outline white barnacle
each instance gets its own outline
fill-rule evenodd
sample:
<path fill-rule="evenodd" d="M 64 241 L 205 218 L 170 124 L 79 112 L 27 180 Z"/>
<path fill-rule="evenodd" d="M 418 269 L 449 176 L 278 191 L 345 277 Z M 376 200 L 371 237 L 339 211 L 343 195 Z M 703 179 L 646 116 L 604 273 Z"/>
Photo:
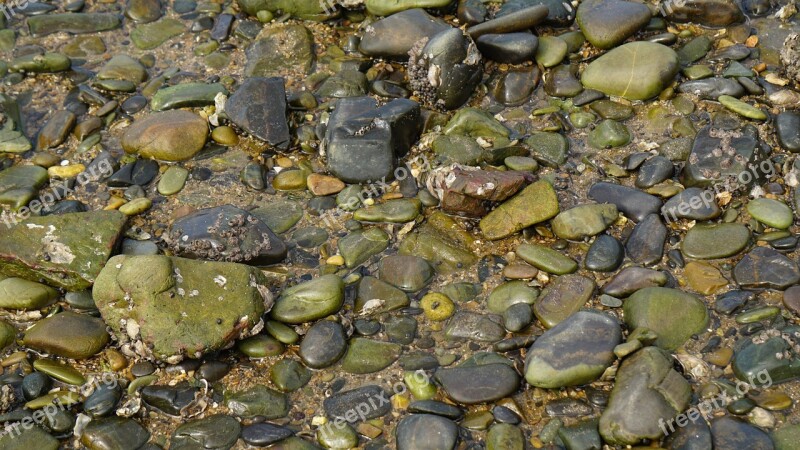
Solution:
<path fill-rule="evenodd" d="M 216 275 L 218 276 L 214 277 L 213 281 L 221 287 L 223 287 L 226 285 L 227 281 L 225 277 L 221 275 Z"/>

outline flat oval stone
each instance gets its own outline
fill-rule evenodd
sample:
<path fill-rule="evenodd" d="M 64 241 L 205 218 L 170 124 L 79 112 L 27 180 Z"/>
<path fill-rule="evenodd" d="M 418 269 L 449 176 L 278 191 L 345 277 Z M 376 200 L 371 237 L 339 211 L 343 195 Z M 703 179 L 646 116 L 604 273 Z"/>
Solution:
<path fill-rule="evenodd" d="M 341 307 L 344 300 L 344 284 L 341 278 L 335 275 L 325 275 L 316 279 L 285 289 L 274 305 L 270 314 L 272 318 L 281 322 L 295 324 L 307 322 L 325 317 L 338 311 Z"/>
<path fill-rule="evenodd" d="M 727 416 L 717 418 L 711 422 L 711 431 L 714 448 L 739 448 L 760 449 L 769 450 L 774 448 L 773 443 L 768 434 L 755 426 L 740 420 Z"/>
<path fill-rule="evenodd" d="M 582 308 L 587 303 L 594 293 L 596 285 L 591 279 L 575 274 L 569 274 L 555 278 L 544 289 L 540 298 L 534 305 L 534 313 L 546 328 L 552 328 Z"/>
<path fill-rule="evenodd" d="M 497 342 L 505 337 L 506 331 L 500 323 L 500 317 L 495 315 L 485 315 L 464 311 L 459 311 L 450 318 L 445 331 L 446 336 L 451 339 L 467 339 L 482 342 Z"/>
<path fill-rule="evenodd" d="M 0 281 L 0 307 L 4 308 L 28 310 L 43 308 L 53 303 L 58 296 L 58 292 L 54 289 L 44 284 L 38 283 L 20 278 L 10 277 Z"/>
<path fill-rule="evenodd" d="M 86 425 L 81 436 L 81 443 L 91 450 L 97 450 L 115 448 L 139 448 L 145 444 L 150 438 L 150 433 L 137 422 L 131 419 L 119 417 L 112 417 L 93 420 Z"/>
<path fill-rule="evenodd" d="M 775 129 L 778 140 L 782 147 L 794 153 L 800 152 L 800 113 L 793 111 L 784 111 L 777 115 L 775 122 Z"/>
<path fill-rule="evenodd" d="M 577 263 L 572 259 L 555 250 L 536 244 L 521 244 L 517 249 L 517 255 L 524 260 L 535 267 L 546 272 L 558 275 L 562 275 L 574 272 L 578 269 Z"/>
<path fill-rule="evenodd" d="M 400 344 L 385 342 L 364 338 L 353 338 L 349 343 L 348 349 L 342 361 L 341 367 L 346 373 L 361 374 L 375 373 L 392 365 L 399 358 L 402 348 Z"/>
<path fill-rule="evenodd" d="M 83 385 L 86 381 L 84 376 L 78 371 L 72 367 L 54 360 L 48 359 L 37 359 L 33 365 L 34 369 L 64 383 L 79 386 Z"/>
<path fill-rule="evenodd" d="M 127 153 L 137 153 L 141 156 L 167 161 L 181 161 L 193 157 L 205 144 L 208 133 L 208 125 L 205 119 L 191 112 L 183 110 L 176 110 L 150 114 L 141 120 L 135 121 L 133 125 L 127 129 L 122 138 L 121 143 Z"/>
<path fill-rule="evenodd" d="M 323 406 L 326 416 L 334 420 L 338 419 L 353 423 L 359 420 L 369 420 L 384 416 L 392 410 L 392 406 L 389 400 L 389 393 L 380 386 L 374 385 L 367 385 L 354 389 L 336 393 L 323 400 Z M 352 414 L 353 405 L 366 405 L 366 409 L 361 416 Z"/>
<path fill-rule="evenodd" d="M 753 288 L 765 288 L 782 290 L 800 282 L 800 270 L 795 262 L 775 250 L 765 247 L 756 247 L 737 263 L 733 271 L 734 278 L 741 287 L 746 289 Z"/>
<path fill-rule="evenodd" d="M 606 314 L 594 311 L 578 311 L 554 327 L 548 330 L 534 342 L 527 354 L 525 362 L 525 380 L 533 386 L 549 389 L 586 384 L 596 380 L 615 360 L 613 349 L 622 342 L 622 334 L 620 326 L 616 319 Z"/>
<path fill-rule="evenodd" d="M 617 207 L 613 204 L 589 204 L 585 205 L 580 205 L 568 210 L 562 212 L 551 221 L 551 225 L 555 234 L 559 237 L 566 239 L 577 240 L 596 235 L 606 230 L 618 217 L 618 212 Z"/>
<path fill-rule="evenodd" d="M 172 195 L 176 194 L 182 190 L 189 175 L 189 171 L 183 167 L 175 166 L 170 166 L 163 174 L 160 179 L 157 188 L 159 193 L 163 195 Z"/>
<path fill-rule="evenodd" d="M 660 271 L 634 266 L 630 266 L 625 268 L 612 278 L 607 284 L 602 287 L 601 291 L 606 294 L 616 297 L 626 297 L 641 289 L 649 287 L 657 287 L 665 285 L 667 281 L 667 275 Z"/>
<path fill-rule="evenodd" d="M 770 227 L 780 229 L 787 229 L 793 222 L 794 216 L 792 210 L 784 203 L 778 200 L 766 198 L 756 198 L 748 202 L 747 207 L 747 211 L 753 218 Z"/>
<path fill-rule="evenodd" d="M 584 70 L 581 79 L 584 87 L 598 90 L 608 95 L 620 96 L 630 100 L 645 100 L 656 96 L 673 80 L 679 69 L 678 56 L 673 50 L 660 44 L 640 41 L 625 44 L 610 51 L 594 61 Z M 635 83 L 630 82 L 635 79 Z"/>
<path fill-rule="evenodd" d="M 242 427 L 241 433 L 241 437 L 244 442 L 250 445 L 258 447 L 265 447 L 288 438 L 294 435 L 293 431 L 285 427 L 265 422 L 260 423 L 256 423 Z"/>
<path fill-rule="evenodd" d="M 27 331 L 23 340 L 24 345 L 33 349 L 50 353 L 59 356 L 76 359 L 83 359 L 91 357 L 101 351 L 109 341 L 109 336 L 106 330 L 105 323 L 101 320 L 90 316 L 67 311 L 41 320 Z"/>
<path fill-rule="evenodd" d="M 170 448 L 183 449 L 188 450 L 194 448 L 217 449 L 230 449 L 238 441 L 241 426 L 237 420 L 230 416 L 218 414 L 181 424 L 174 432 L 170 442 Z"/>
<path fill-rule="evenodd" d="M 667 229 L 657 214 L 650 214 L 635 226 L 626 243 L 626 248 L 628 255 L 633 261 L 646 265 L 651 265 L 657 263 L 662 258 L 667 235 Z"/>
<path fill-rule="evenodd" d="M 518 33 L 498 34 L 486 34 L 481 36 L 475 41 L 478 48 L 485 57 L 501 63 L 514 64 L 519 64 L 533 59 L 536 53 L 538 46 L 538 38 L 530 32 L 516 32 Z"/>
<path fill-rule="evenodd" d="M 347 350 L 347 343 L 345 333 L 340 323 L 324 320 L 313 325 L 304 336 L 300 344 L 299 354 L 305 364 L 312 368 L 318 369 L 328 367 L 332 365 L 342 357 Z"/>
<path fill-rule="evenodd" d="M 643 327 L 654 331 L 658 337 L 654 345 L 670 350 L 677 348 L 693 335 L 703 332 L 709 320 L 708 312 L 705 305 L 693 295 L 674 289 L 654 287 L 639 290 L 626 300 L 623 306 L 626 324 L 632 329 Z"/>
<path fill-rule="evenodd" d="M 662 215 L 669 222 L 682 218 L 694 220 L 708 220 L 716 218 L 720 216 L 722 212 L 715 200 L 715 193 L 711 190 L 705 190 L 694 187 L 690 187 L 669 199 L 661 210 Z"/>
<path fill-rule="evenodd" d="M 507 364 L 501 363 L 491 363 L 482 365 L 468 366 L 461 366 L 453 368 L 440 368 L 435 373 L 435 377 L 445 390 L 449 398 L 457 402 L 465 404 L 475 404 L 495 401 L 510 395 L 519 388 L 519 377 L 514 369 Z"/>
<path fill-rule="evenodd" d="M 750 231 L 745 225 L 737 223 L 730 223 L 708 224 L 698 223 L 688 231 L 681 245 L 682 252 L 689 257 L 699 259 L 715 259 L 724 258 L 738 254 L 747 246 L 750 240 Z"/>
<path fill-rule="evenodd" d="M 614 0 L 591 0 L 580 4 L 577 10 L 576 20 L 587 40 L 596 47 L 602 49 L 612 48 L 634 34 L 649 22 L 651 17 L 651 12 L 645 5 L 633 2 Z"/>

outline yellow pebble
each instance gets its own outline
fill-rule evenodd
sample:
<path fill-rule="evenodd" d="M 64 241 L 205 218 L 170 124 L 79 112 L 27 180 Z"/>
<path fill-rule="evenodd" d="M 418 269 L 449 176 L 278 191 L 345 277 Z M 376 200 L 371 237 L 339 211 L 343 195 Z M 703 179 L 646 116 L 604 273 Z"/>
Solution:
<path fill-rule="evenodd" d="M 334 255 L 327 259 L 326 263 L 330 265 L 341 266 L 345 264 L 345 262 L 343 256 L 339 255 Z"/>
<path fill-rule="evenodd" d="M 117 196 L 112 196 L 109 200 L 108 205 L 103 209 L 106 210 L 116 210 L 126 203 L 125 199 L 122 198 Z"/>
<path fill-rule="evenodd" d="M 54 178 L 67 179 L 77 177 L 81 173 L 85 171 L 85 166 L 82 164 L 72 164 L 74 165 L 60 166 L 52 166 L 47 169 L 49 176 Z"/>
<path fill-rule="evenodd" d="M 420 305 L 428 319 L 435 321 L 442 321 L 447 319 L 452 316 L 455 310 L 455 306 L 451 299 L 445 295 L 440 293 L 428 293 L 420 300 Z"/>

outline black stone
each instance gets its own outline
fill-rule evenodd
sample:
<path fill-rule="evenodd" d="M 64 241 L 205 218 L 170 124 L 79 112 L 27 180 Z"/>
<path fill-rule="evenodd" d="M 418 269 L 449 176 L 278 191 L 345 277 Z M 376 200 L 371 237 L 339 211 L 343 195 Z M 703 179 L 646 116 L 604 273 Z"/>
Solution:
<path fill-rule="evenodd" d="M 286 257 L 287 247 L 264 222 L 247 212 L 231 205 L 215 207 L 198 210 L 177 220 L 172 224 L 168 236 L 168 245 L 175 254 L 187 258 L 235 262 L 241 262 L 254 265 L 268 265 L 278 263 Z"/>
<path fill-rule="evenodd" d="M 660 261 L 662 257 L 667 236 L 667 229 L 657 214 L 650 214 L 635 226 L 626 243 L 626 248 L 628 256 L 634 261 L 646 265 L 651 265 Z"/>
<path fill-rule="evenodd" d="M 667 158 L 663 156 L 657 155 L 644 162 L 639 170 L 639 173 L 635 182 L 636 187 L 644 189 L 649 188 L 672 177 L 674 171 L 674 167 L 671 161 Z"/>
<path fill-rule="evenodd" d="M 624 248 L 620 242 L 611 235 L 602 234 L 597 237 L 588 250 L 584 262 L 586 269 L 598 272 L 611 272 L 617 269 L 622 264 L 625 254 Z"/>
<path fill-rule="evenodd" d="M 332 419 L 340 418 L 350 423 L 356 422 L 360 420 L 367 420 L 384 416 L 392 410 L 392 406 L 389 400 L 390 393 L 386 391 L 381 387 L 377 385 L 368 385 L 359 388 L 334 394 L 323 401 L 323 407 L 327 416 Z M 356 407 L 361 408 L 357 412 Z"/>
<path fill-rule="evenodd" d="M 314 324 L 305 335 L 300 345 L 299 354 L 304 364 L 312 368 L 319 369 L 331 366 L 335 363 L 343 356 L 347 349 L 347 343 L 345 333 L 343 328 L 339 323 L 323 320 Z"/>
<path fill-rule="evenodd" d="M 294 435 L 293 431 L 285 427 L 264 422 L 265 423 L 257 423 L 243 427 L 241 433 L 241 439 L 247 444 L 258 447 L 264 447 L 278 442 Z"/>
<path fill-rule="evenodd" d="M 194 401 L 195 394 L 199 389 L 185 384 L 181 384 L 177 386 L 167 386 L 153 385 L 144 387 L 141 391 L 142 400 L 148 406 L 171 416 L 179 416 L 182 409 Z"/>
<path fill-rule="evenodd" d="M 589 197 L 600 203 L 611 203 L 616 205 L 619 211 L 629 218 L 637 222 L 642 221 L 647 215 L 657 213 L 663 204 L 659 198 L 636 189 L 625 186 L 604 182 L 600 182 L 593 185 L 589 191 Z"/>
<path fill-rule="evenodd" d="M 786 149 L 794 153 L 800 152 L 800 113 L 793 111 L 785 111 L 777 115 L 775 122 L 776 135 L 781 146 Z"/>
<path fill-rule="evenodd" d="M 678 87 L 678 92 L 700 96 L 701 99 L 712 100 L 716 100 L 722 95 L 726 95 L 738 98 L 745 94 L 745 90 L 742 85 L 738 83 L 735 79 L 716 77 L 697 80 L 692 80 L 681 83 Z"/>
<path fill-rule="evenodd" d="M 246 79 L 226 102 L 225 111 L 232 122 L 253 136 L 273 146 L 283 149 L 287 149 L 291 138 L 286 115 L 287 106 L 284 79 L 276 77 L 271 78 L 254 77 Z"/>
<path fill-rule="evenodd" d="M 533 60 L 538 46 L 538 38 L 530 32 L 516 32 L 518 33 L 498 34 L 487 34 L 480 37 L 475 41 L 478 48 L 485 57 L 497 62 L 511 64 L 519 64 Z"/>

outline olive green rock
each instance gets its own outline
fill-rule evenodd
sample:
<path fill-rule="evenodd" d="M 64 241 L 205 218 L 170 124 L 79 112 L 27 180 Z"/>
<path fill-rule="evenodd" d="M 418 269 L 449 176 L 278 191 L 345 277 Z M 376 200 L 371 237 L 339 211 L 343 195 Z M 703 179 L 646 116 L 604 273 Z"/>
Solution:
<path fill-rule="evenodd" d="M 453 0 L 393 0 L 389 1 L 385 0 L 366 0 L 365 5 L 368 12 L 377 16 L 388 16 L 395 13 L 414 8 L 441 8 L 446 7 L 453 3 Z"/>
<path fill-rule="evenodd" d="M 47 181 L 49 177 L 46 169 L 33 165 L 15 165 L 0 172 L 0 204 L 8 205 L 13 210 L 18 210 L 29 203 L 37 192 Z M 26 140 L 22 148 L 26 147 L 30 150 L 30 143 Z M 6 226 L 10 225 L 12 221 L 3 219 Z"/>
<path fill-rule="evenodd" d="M 34 369 L 64 383 L 73 385 L 80 386 L 86 383 L 86 378 L 75 368 L 67 364 L 51 359 L 37 359 L 33 364 Z"/>
<path fill-rule="evenodd" d="M 480 228 L 486 238 L 492 240 L 501 239 L 532 225 L 543 222 L 556 216 L 559 212 L 559 204 L 555 191 L 549 182 L 542 180 L 530 185 L 516 195 L 499 206 L 480 221 Z"/>
<path fill-rule="evenodd" d="M 185 356 L 198 357 L 205 353 L 222 349 L 238 338 L 248 336 L 256 325 L 260 323 L 262 314 L 273 305 L 266 276 L 257 268 L 237 263 L 202 261 L 158 255 L 129 256 L 119 255 L 111 259 L 98 277 L 93 289 L 93 298 L 103 318 L 120 341 L 141 340 L 156 358 L 172 362 L 179 361 Z"/>
<path fill-rule="evenodd" d="M 708 324 L 709 318 L 707 308 L 701 300 L 694 296 L 676 289 L 657 287 L 650 287 L 638 291 L 626 300 L 623 306 L 625 322 L 632 331 L 638 328 L 646 328 L 655 332 L 658 337 L 654 344 L 668 350 L 673 350 L 684 344 L 692 335 L 702 333 Z"/>
<path fill-rule="evenodd" d="M 384 251 L 388 246 L 390 237 L 386 232 L 379 228 L 368 228 L 354 231 L 338 240 L 338 248 L 345 261 L 345 265 L 349 268 L 355 267 L 366 261 L 371 257 Z"/>
<path fill-rule="evenodd" d="M 591 146 L 598 149 L 614 148 L 626 145 L 631 141 L 631 136 L 627 126 L 619 122 L 608 119 L 603 121 L 588 134 L 588 141 Z"/>
<path fill-rule="evenodd" d="M 656 96 L 671 83 L 680 68 L 677 55 L 674 50 L 660 44 L 641 41 L 625 44 L 610 51 L 588 65 L 582 74 L 581 81 L 586 88 L 595 89 L 610 95 L 622 97 L 631 100 L 645 100 Z"/>
<path fill-rule="evenodd" d="M 682 252 L 689 257 L 697 259 L 712 259 L 725 258 L 739 253 L 746 247 L 750 240 L 750 231 L 744 224 L 736 223 L 728 223 L 710 224 L 698 223 L 688 231 L 681 245 Z"/>
<path fill-rule="evenodd" d="M 175 166 L 171 166 L 162 175 L 158 183 L 157 189 L 160 194 L 165 195 L 173 195 L 181 191 L 183 188 L 189 175 L 189 171 L 183 167 Z"/>
<path fill-rule="evenodd" d="M 722 95 L 717 99 L 721 104 L 730 110 L 744 117 L 760 121 L 764 121 L 768 119 L 767 114 L 762 110 L 734 97 L 726 95 Z"/>
<path fill-rule="evenodd" d="M 345 372 L 355 374 L 366 374 L 380 371 L 388 367 L 392 364 L 399 358 L 402 348 L 400 344 L 385 342 L 364 338 L 355 338 L 350 341 L 347 352 L 342 360 L 341 367 Z"/>
<path fill-rule="evenodd" d="M 517 426 L 507 423 L 497 423 L 490 428 L 486 439 L 486 450 L 524 450 L 525 446 L 525 439 L 522 430 Z"/>
<path fill-rule="evenodd" d="M 479 137 L 492 138 L 504 138 L 509 136 L 509 130 L 488 112 L 479 109 L 467 107 L 458 110 L 443 129 L 444 135 L 454 135 L 467 136 L 475 138 Z"/>
<path fill-rule="evenodd" d="M 10 277 L 0 281 L 0 308 L 19 309 L 27 310 L 40 309 L 50 305 L 58 298 L 58 293 L 55 289 L 43 284 L 15 277 Z"/>
<path fill-rule="evenodd" d="M 399 253 L 405 255 L 415 255 L 425 259 L 438 271 L 446 274 L 470 267 L 478 260 L 477 256 L 469 249 L 473 242 L 471 235 L 461 232 L 460 226 L 449 216 L 440 212 L 436 212 L 427 217 L 427 222 L 404 238 L 398 248 Z"/>
<path fill-rule="evenodd" d="M 780 229 L 787 229 L 792 225 L 794 217 L 791 208 L 782 201 L 768 198 L 756 198 L 747 203 L 747 211 L 751 216 L 760 222 L 770 227 Z"/>
<path fill-rule="evenodd" d="M 531 305 L 535 303 L 540 293 L 537 289 L 527 286 L 527 282 L 518 280 L 504 283 L 495 288 L 488 297 L 487 306 L 492 313 L 501 314 L 512 305 L 520 303 L 525 303 Z"/>
<path fill-rule="evenodd" d="M 127 153 L 136 153 L 143 157 L 167 161 L 181 161 L 189 159 L 202 149 L 205 144 L 208 134 L 208 125 L 205 119 L 194 113 L 182 110 L 175 110 L 150 114 L 138 121 L 128 128 L 122 137 L 121 144 Z"/>
<path fill-rule="evenodd" d="M 273 25 L 263 29 L 253 43 L 248 46 L 245 52 L 247 59 L 244 72 L 247 77 L 267 77 L 278 76 L 290 71 L 297 71 L 308 74 L 314 60 L 313 37 L 310 31 L 302 25 Z"/>
<path fill-rule="evenodd" d="M 272 13 L 282 12 L 290 15 L 295 18 L 306 20 L 323 21 L 335 17 L 338 13 L 335 8 L 326 7 L 328 3 L 317 0 L 236 0 L 243 11 L 252 16 L 256 16 L 259 11 L 268 11 Z"/>
<path fill-rule="evenodd" d="M 102 320 L 90 316 L 67 311 L 41 320 L 25 332 L 23 343 L 26 347 L 64 357 L 75 359 L 83 359 L 91 357 L 103 349 L 109 340 L 105 325 Z"/>
<path fill-rule="evenodd" d="M 356 210 L 353 215 L 354 220 L 373 222 L 405 223 L 414 220 L 420 213 L 422 205 L 418 199 L 412 198 L 408 199 L 402 198 L 385 201 L 386 202 Z"/>
<path fill-rule="evenodd" d="M 325 317 L 340 310 L 344 300 L 344 283 L 340 277 L 330 274 L 285 289 L 276 302 L 270 314 L 273 319 L 284 323 L 297 324 L 308 322 Z"/>
<path fill-rule="evenodd" d="M 71 67 L 71 61 L 69 57 L 60 53 L 45 53 L 41 55 L 37 54 L 30 54 L 16 58 L 9 63 L 9 70 L 19 72 L 19 71 L 38 73 L 46 73 L 59 72 L 67 70 Z"/>
<path fill-rule="evenodd" d="M 35 426 L 25 427 L 20 424 L 15 423 L 9 428 L 10 432 L 0 435 L 0 448 L 7 450 L 29 450 L 33 449 L 40 450 L 57 450 L 59 447 L 59 441 L 39 426 Z M 36 16 L 40 18 L 45 16 Z"/>
<path fill-rule="evenodd" d="M 615 205 L 611 204 L 588 204 L 586 205 L 580 205 L 560 213 L 551 222 L 552 230 L 558 237 L 566 239 L 577 240 L 596 235 L 602 232 L 618 219 L 618 211 Z"/>
<path fill-rule="evenodd" d="M 141 50 L 151 50 L 158 47 L 168 40 L 185 32 L 185 25 L 177 19 L 166 18 L 158 21 L 139 25 L 130 33 L 131 39 L 136 47 Z"/>
<path fill-rule="evenodd" d="M 120 16 L 114 13 L 65 13 L 61 14 L 48 14 L 38 15 L 27 18 L 27 25 L 32 36 L 44 36 L 52 33 L 65 32 L 73 34 L 92 33 L 103 31 L 111 30 L 119 27 L 121 23 Z"/>
<path fill-rule="evenodd" d="M 125 216 L 116 211 L 91 211 L 87 212 L 45 216 L 33 218 L 23 221 L 0 234 L 0 273 L 33 281 L 44 280 L 48 285 L 72 291 L 80 291 L 88 288 L 92 285 L 116 246 L 125 223 Z"/>
<path fill-rule="evenodd" d="M 162 111 L 172 109 L 188 107 L 197 107 L 211 105 L 215 104 L 215 97 L 219 94 L 227 95 L 228 91 L 219 83 L 182 83 L 177 85 L 164 88 L 158 90 L 151 100 L 151 109 L 154 111 Z"/>
<path fill-rule="evenodd" d="M 147 72 L 144 66 L 137 60 L 127 55 L 122 54 L 112 57 L 98 72 L 96 78 L 100 80 L 126 80 L 136 84 L 143 82 L 147 77 Z"/>
<path fill-rule="evenodd" d="M 366 276 L 359 281 L 358 293 L 355 302 L 355 306 L 354 311 L 364 315 L 377 314 L 402 308 L 409 305 L 410 301 L 406 293 L 390 284 L 371 276 Z"/>
<path fill-rule="evenodd" d="M 16 337 L 17 330 L 13 325 L 9 323 L 4 320 L 0 320 L 0 351 L 4 350 L 15 341 Z"/>
<path fill-rule="evenodd" d="M 525 261 L 541 270 L 558 275 L 563 275 L 577 271 L 578 266 L 577 262 L 555 250 L 538 244 L 521 244 L 516 251 L 517 255 Z"/>
<path fill-rule="evenodd" d="M 577 312 L 589 301 L 594 293 L 596 286 L 593 280 L 577 274 L 568 274 L 558 277 L 551 281 L 543 290 L 539 299 L 533 307 L 534 313 L 545 328 L 552 328 Z"/>
<path fill-rule="evenodd" d="M 602 414 L 599 423 L 599 431 L 606 443 L 623 446 L 635 444 L 645 439 L 656 440 L 660 439 L 663 433 L 660 423 L 667 423 L 678 414 L 684 412 L 689 404 L 692 394 L 691 387 L 681 374 L 673 369 L 674 360 L 668 353 L 656 347 L 647 347 L 626 358 L 618 370 L 608 406 Z"/>
<path fill-rule="evenodd" d="M 262 416 L 267 419 L 275 419 L 283 417 L 288 413 L 290 407 L 288 398 L 285 394 L 262 385 L 256 385 L 248 389 L 235 392 L 227 392 L 225 396 L 225 402 L 230 411 L 233 415 L 250 418 L 248 417 Z"/>

